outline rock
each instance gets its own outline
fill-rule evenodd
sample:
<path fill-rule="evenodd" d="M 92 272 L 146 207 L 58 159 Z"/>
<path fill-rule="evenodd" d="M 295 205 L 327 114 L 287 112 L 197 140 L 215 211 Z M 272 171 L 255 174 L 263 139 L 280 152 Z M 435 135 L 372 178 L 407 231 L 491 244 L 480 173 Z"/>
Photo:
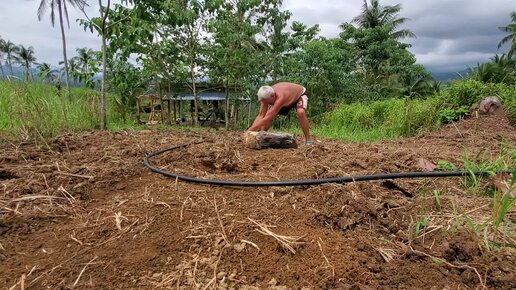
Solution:
<path fill-rule="evenodd" d="M 499 112 L 502 110 L 502 106 L 500 101 L 498 97 L 496 96 L 489 96 L 484 99 L 479 101 L 470 107 L 469 111 L 471 115 L 472 114 L 477 112 L 480 114 L 494 114 Z"/>
<path fill-rule="evenodd" d="M 433 171 L 437 169 L 437 166 L 432 162 L 424 158 L 418 158 L 415 165 L 419 168 L 425 171 Z"/>

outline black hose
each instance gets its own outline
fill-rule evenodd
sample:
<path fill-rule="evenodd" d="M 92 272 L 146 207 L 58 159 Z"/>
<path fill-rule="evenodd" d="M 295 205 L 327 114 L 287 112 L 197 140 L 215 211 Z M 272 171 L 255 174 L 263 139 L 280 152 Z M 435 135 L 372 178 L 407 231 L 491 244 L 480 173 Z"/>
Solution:
<path fill-rule="evenodd" d="M 418 172 L 390 173 L 369 175 L 355 176 L 348 176 L 329 178 L 299 180 L 277 181 L 233 181 L 214 179 L 206 179 L 187 176 L 166 171 L 155 166 L 150 161 L 151 158 L 169 151 L 205 142 L 206 141 L 195 142 L 195 143 L 180 145 L 158 151 L 148 154 L 144 157 L 144 165 L 152 171 L 171 178 L 188 182 L 203 184 L 223 186 L 256 187 L 279 186 L 297 186 L 318 185 L 328 183 L 337 183 L 341 184 L 350 182 L 365 181 L 388 179 L 413 178 L 436 177 L 446 177 L 469 176 L 473 175 L 480 176 L 489 176 L 491 173 L 487 171 L 451 171 L 443 172 L 439 171 L 431 172 Z M 502 172 L 511 173 L 511 171 L 499 171 Z"/>

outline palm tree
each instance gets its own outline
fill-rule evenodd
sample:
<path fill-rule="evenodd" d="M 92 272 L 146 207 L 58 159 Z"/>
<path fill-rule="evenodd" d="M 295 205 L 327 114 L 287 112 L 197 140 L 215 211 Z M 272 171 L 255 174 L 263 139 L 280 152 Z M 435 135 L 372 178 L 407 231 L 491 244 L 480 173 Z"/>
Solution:
<path fill-rule="evenodd" d="M 25 68 L 25 80 L 28 81 L 30 75 L 32 78 L 32 73 L 30 73 L 30 69 L 32 64 L 37 60 L 34 56 L 34 49 L 32 46 L 26 47 L 22 45 L 20 45 L 19 50 L 15 56 L 14 54 L 14 60 Z"/>
<path fill-rule="evenodd" d="M 5 40 L 0 37 L 0 67 L 1 77 L 4 78 L 5 76 L 5 74 L 2 63 L 3 59 L 3 57 L 4 51 L 3 53 L 3 48 L 5 45 Z"/>
<path fill-rule="evenodd" d="M 57 8 L 59 16 L 60 26 L 61 30 L 63 51 L 63 57 L 65 68 L 65 79 L 67 87 L 68 95 L 71 99 L 69 80 L 68 69 L 68 62 L 66 50 L 66 38 L 64 28 L 64 19 L 66 19 L 69 29 L 69 22 L 67 8 L 67 2 L 74 7 L 78 7 L 82 11 L 87 4 L 85 0 L 41 0 L 40 5 L 38 9 L 38 20 L 42 21 L 41 20 L 48 6 L 50 6 L 51 11 L 50 15 L 52 26 L 56 25 L 55 24 L 55 9 Z"/>
<path fill-rule="evenodd" d="M 502 39 L 498 45 L 498 49 L 503 45 L 506 43 L 510 42 L 511 46 L 507 55 L 509 59 L 512 59 L 512 56 L 516 55 L 516 12 L 512 12 L 511 15 L 511 23 L 508 25 L 504 27 L 500 27 L 500 31 L 501 30 L 510 34 L 506 36 Z"/>
<path fill-rule="evenodd" d="M 79 69 L 78 65 L 77 60 L 76 58 L 72 58 L 68 60 L 68 70 L 65 69 L 67 68 L 62 68 L 61 72 L 63 76 L 65 76 L 67 72 L 70 77 L 70 79 L 71 83 L 75 84 L 79 79 L 80 72 Z M 65 62 L 60 60 L 59 65 L 63 65 Z"/>
<path fill-rule="evenodd" d="M 400 18 L 398 15 L 401 9 L 401 3 L 393 6 L 381 6 L 378 0 L 370 0 L 370 4 L 368 4 L 367 0 L 364 0 L 361 14 L 356 17 L 351 21 L 358 24 L 360 28 L 374 28 L 380 26 L 390 26 L 391 30 L 390 35 L 395 39 L 399 39 L 407 37 L 417 37 L 412 31 L 406 29 L 395 31 L 398 27 L 404 23 L 409 18 Z"/>
<path fill-rule="evenodd" d="M 57 71 L 56 69 L 52 69 L 50 65 L 47 63 L 43 63 L 45 62 L 38 64 L 37 68 L 38 70 L 38 77 L 42 80 L 47 81 L 45 82 L 52 83 L 57 78 L 57 74 L 56 76 Z"/>
<path fill-rule="evenodd" d="M 81 73 L 86 73 L 90 72 L 91 66 L 94 59 L 94 52 L 91 48 L 87 48 L 86 47 L 82 48 L 78 48 L 76 51 L 78 55 L 73 58 L 74 59 L 75 59 L 79 68 Z"/>
<path fill-rule="evenodd" d="M 10 74 L 12 77 L 13 73 L 12 62 L 14 54 L 16 54 L 20 48 L 10 41 L 7 41 L 3 43 L 0 48 L 1 51 L 6 54 L 6 62 L 8 65 L 10 70 Z"/>
<path fill-rule="evenodd" d="M 507 57 L 508 56 L 504 54 L 500 56 L 495 54 L 495 57 L 491 58 L 489 62 L 478 64 L 476 68 L 468 68 L 468 78 L 469 78 L 486 83 L 502 83 L 511 84 L 515 83 L 516 79 L 516 61 Z"/>

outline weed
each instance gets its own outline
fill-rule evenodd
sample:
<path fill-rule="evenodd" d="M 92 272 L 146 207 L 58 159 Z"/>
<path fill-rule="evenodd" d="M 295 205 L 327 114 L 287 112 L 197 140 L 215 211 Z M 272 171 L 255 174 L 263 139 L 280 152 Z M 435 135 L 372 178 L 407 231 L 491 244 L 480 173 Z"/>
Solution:
<path fill-rule="evenodd" d="M 434 190 L 433 193 L 433 195 L 435 199 L 436 206 L 440 211 L 441 209 L 441 204 L 440 200 L 441 192 L 437 190 Z"/>
<path fill-rule="evenodd" d="M 428 226 L 429 219 L 428 216 L 425 216 L 421 219 L 416 220 L 415 229 L 415 237 L 419 237 L 424 231 Z"/>
<path fill-rule="evenodd" d="M 456 171 L 457 169 L 457 167 L 452 163 L 444 160 L 440 160 L 437 162 L 437 166 L 438 170 L 443 171 Z"/>

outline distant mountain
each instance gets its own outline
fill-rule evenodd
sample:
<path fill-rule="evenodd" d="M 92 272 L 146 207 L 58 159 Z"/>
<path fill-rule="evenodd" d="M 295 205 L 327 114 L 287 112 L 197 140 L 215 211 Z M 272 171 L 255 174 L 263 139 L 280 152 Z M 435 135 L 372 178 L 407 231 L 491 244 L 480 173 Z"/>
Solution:
<path fill-rule="evenodd" d="M 13 76 L 15 79 L 24 80 L 25 74 L 25 69 L 22 67 L 18 66 L 14 66 L 12 67 L 13 71 Z M 39 71 L 38 69 L 33 67 L 30 71 L 34 80 L 38 80 L 38 75 Z M 75 87 L 79 87 L 83 85 L 79 82 L 77 82 L 71 81 L 70 86 Z M 10 75 L 10 69 L 6 66 L 4 64 L 3 69 L 5 74 Z M 64 76 L 60 76 L 61 84 L 64 85 L 65 81 Z M 5 76 L 0 74 L 0 79 L 4 79 L 7 77 Z M 98 75 L 93 78 L 96 80 L 101 78 L 101 74 L 100 77 Z"/>
<path fill-rule="evenodd" d="M 463 77 L 466 77 L 468 72 L 466 68 L 465 70 L 459 71 L 460 72 L 447 71 L 431 72 L 435 80 L 440 81 L 447 81 L 457 79 L 459 79 Z"/>

